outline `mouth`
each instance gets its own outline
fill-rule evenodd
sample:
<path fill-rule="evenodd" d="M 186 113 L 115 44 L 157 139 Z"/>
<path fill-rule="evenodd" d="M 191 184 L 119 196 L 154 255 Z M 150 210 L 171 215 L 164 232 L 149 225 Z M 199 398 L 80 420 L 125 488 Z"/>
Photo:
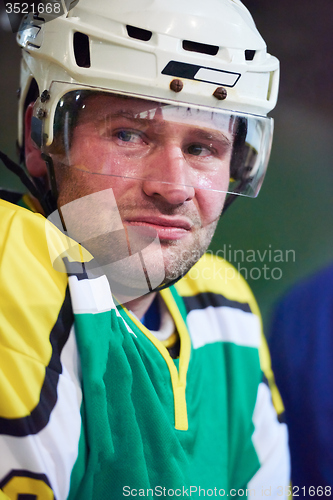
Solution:
<path fill-rule="evenodd" d="M 179 240 L 183 238 L 189 234 L 194 224 L 185 218 L 180 218 L 160 216 L 152 216 L 150 217 L 138 217 L 126 220 L 125 224 L 129 226 L 140 227 L 148 229 L 155 231 L 160 240 Z"/>

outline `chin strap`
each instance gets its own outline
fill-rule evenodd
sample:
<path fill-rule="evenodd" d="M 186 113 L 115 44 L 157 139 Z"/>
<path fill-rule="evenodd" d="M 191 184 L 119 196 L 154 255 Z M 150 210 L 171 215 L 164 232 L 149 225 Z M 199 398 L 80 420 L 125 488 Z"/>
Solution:
<path fill-rule="evenodd" d="M 161 284 L 163 285 L 158 286 L 150 292 L 148 293 L 154 292 L 158 292 L 162 290 L 170 287 L 177 283 L 179 280 L 183 278 L 183 275 L 182 275 L 177 278 L 166 284 Z"/>
<path fill-rule="evenodd" d="M 23 185 L 27 188 L 30 193 L 39 201 L 46 216 L 50 215 L 53 211 L 57 209 L 56 198 L 54 194 L 53 190 L 45 192 L 45 189 L 43 183 L 40 179 L 36 178 L 32 181 L 27 174 L 24 169 L 13 161 L 6 155 L 0 151 L 0 158 L 5 166 L 13 173 L 18 176 Z M 51 169 L 54 177 L 53 163 Z M 43 157 L 47 155 L 42 155 L 45 162 L 47 160 Z M 52 161 L 50 157 L 46 157 L 51 160 Z M 52 176 L 50 174 L 50 179 Z"/>
<path fill-rule="evenodd" d="M 238 198 L 238 195 L 236 194 L 228 194 L 230 195 L 226 198 L 221 215 L 222 216 L 233 202 Z"/>

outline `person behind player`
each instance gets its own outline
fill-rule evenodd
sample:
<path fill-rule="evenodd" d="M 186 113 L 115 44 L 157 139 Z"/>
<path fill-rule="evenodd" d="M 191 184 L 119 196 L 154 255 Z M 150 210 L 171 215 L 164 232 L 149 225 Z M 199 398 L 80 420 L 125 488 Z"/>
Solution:
<path fill-rule="evenodd" d="M 19 141 L 30 178 L 19 172 L 31 193 L 22 200 L 37 214 L 2 200 L 1 205 L 1 360 L 2 374 L 0 413 L 0 498 L 117 499 L 127 496 L 224 496 L 287 496 L 289 476 L 286 426 L 278 422 L 262 369 L 271 378 L 257 307 L 249 288 L 226 261 L 205 254 L 223 210 L 238 195 L 256 196 L 264 178 L 272 140 L 272 120 L 266 116 L 276 103 L 278 86 L 278 60 L 269 54 L 247 9 L 237 0 L 187 0 L 163 2 L 159 0 L 79 0 L 64 14 L 29 15 L 23 22 L 17 39 L 23 50 L 19 110 Z M 5 164 L 18 172 L 18 168 L 2 154 Z"/>
<path fill-rule="evenodd" d="M 333 485 L 333 453 L 330 439 L 332 424 L 332 403 L 329 389 L 332 384 L 333 374 L 331 360 L 333 331 L 332 320 L 333 292 L 333 265 L 330 265 L 295 284 L 277 303 L 271 321 L 270 344 L 274 374 L 285 405 L 285 420 L 288 426 L 293 485 L 298 487 L 301 495 L 305 498 L 322 495 L 331 496 Z"/>

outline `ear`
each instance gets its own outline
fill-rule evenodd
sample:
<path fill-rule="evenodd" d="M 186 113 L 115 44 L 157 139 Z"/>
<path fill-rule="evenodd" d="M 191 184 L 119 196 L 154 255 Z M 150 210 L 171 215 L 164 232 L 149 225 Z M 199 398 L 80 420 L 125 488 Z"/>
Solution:
<path fill-rule="evenodd" d="M 34 177 L 43 177 L 47 175 L 47 170 L 46 165 L 44 161 L 41 157 L 41 151 L 36 145 L 31 138 L 31 121 L 33 113 L 33 103 L 30 103 L 26 111 L 25 118 L 25 163 L 28 170 L 30 174 Z"/>

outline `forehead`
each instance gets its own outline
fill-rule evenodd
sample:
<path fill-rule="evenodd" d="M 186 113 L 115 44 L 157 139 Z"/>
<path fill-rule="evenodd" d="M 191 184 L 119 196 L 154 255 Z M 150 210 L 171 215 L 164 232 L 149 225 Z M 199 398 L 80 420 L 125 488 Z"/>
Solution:
<path fill-rule="evenodd" d="M 150 101 L 145 99 L 141 99 L 129 96 L 130 97 L 103 93 L 97 93 L 86 97 L 84 100 L 84 108 L 87 112 L 96 114 L 98 116 L 113 112 L 119 112 L 120 110 L 131 111 L 135 114 L 157 108 L 160 104 L 154 101 Z"/>
<path fill-rule="evenodd" d="M 117 95 L 100 93 L 89 96 L 84 99 L 80 116 L 80 122 L 87 122 L 99 120 L 123 119 L 147 122 L 151 121 L 154 122 L 158 121 L 173 122 L 179 124 L 189 125 L 193 127 L 205 129 L 209 128 L 220 131 L 226 134 L 232 132 L 234 121 L 230 113 L 201 109 L 189 106 L 181 106 L 177 104 L 167 104 L 145 99 Z"/>

